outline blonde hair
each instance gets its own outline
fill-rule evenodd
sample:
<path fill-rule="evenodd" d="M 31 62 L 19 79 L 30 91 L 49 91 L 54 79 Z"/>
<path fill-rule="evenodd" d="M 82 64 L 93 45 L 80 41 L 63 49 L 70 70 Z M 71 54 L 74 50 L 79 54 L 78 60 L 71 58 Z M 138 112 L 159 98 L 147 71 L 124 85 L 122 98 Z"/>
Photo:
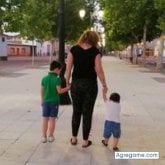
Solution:
<path fill-rule="evenodd" d="M 80 37 L 77 43 L 78 44 L 86 43 L 92 46 L 97 47 L 98 45 L 99 37 L 97 33 L 97 32 L 89 30 L 85 30 L 87 31 L 84 31 L 82 35 Z"/>

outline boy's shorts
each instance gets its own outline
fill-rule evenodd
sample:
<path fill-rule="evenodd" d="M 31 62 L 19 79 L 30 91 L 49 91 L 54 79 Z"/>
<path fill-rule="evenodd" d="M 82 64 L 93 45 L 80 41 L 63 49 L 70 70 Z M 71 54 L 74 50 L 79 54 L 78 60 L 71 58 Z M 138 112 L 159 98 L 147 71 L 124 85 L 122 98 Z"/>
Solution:
<path fill-rule="evenodd" d="M 55 117 L 55 119 L 58 115 L 59 105 L 57 103 L 49 102 L 44 102 L 42 105 L 42 116 L 45 117 Z"/>
<path fill-rule="evenodd" d="M 114 136 L 112 137 L 119 138 L 120 138 L 121 134 L 121 132 L 120 123 L 118 123 L 111 121 L 106 120 L 104 126 L 104 136 L 103 134 L 104 138 L 110 138 L 111 136 L 112 135 Z"/>

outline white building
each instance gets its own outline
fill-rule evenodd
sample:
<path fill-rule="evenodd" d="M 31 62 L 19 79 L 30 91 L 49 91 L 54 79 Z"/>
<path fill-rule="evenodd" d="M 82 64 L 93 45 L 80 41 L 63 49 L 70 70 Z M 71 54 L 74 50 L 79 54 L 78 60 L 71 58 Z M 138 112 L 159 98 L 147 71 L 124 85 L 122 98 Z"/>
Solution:
<path fill-rule="evenodd" d="M 7 40 L 5 35 L 0 35 L 0 60 L 7 60 Z"/>

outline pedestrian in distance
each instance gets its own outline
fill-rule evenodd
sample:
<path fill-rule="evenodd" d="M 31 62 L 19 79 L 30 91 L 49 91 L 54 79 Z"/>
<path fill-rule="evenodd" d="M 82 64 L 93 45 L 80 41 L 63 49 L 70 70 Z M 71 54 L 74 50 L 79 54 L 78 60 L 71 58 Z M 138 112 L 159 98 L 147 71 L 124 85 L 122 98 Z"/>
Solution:
<path fill-rule="evenodd" d="M 62 65 L 58 62 L 56 61 L 52 61 L 50 65 L 50 71 L 47 75 L 42 78 L 41 85 L 41 92 L 42 110 L 43 121 L 42 126 L 42 142 L 44 143 L 48 142 L 46 141 L 53 142 L 54 140 L 54 134 L 56 118 L 57 118 L 59 109 L 59 104 L 60 98 L 59 94 L 61 94 L 67 92 L 70 88 L 70 86 L 69 85 L 64 88 L 61 88 L 61 80 L 60 76 L 59 76 L 62 69 Z M 48 133 L 48 138 L 47 136 Z"/>
<path fill-rule="evenodd" d="M 109 100 L 106 100 L 105 103 L 105 116 L 104 131 L 103 135 L 104 139 L 103 138 L 102 142 L 104 146 L 108 146 L 109 138 L 110 140 L 111 135 L 113 135 L 113 149 L 114 151 L 118 151 L 119 150 L 118 145 L 119 139 L 121 134 L 120 121 L 120 114 L 121 110 L 120 101 L 120 95 L 117 93 L 112 93 L 109 98 Z"/>
<path fill-rule="evenodd" d="M 98 93 L 98 89 L 97 78 L 98 77 L 102 85 L 102 88 L 103 96 L 105 96 L 107 92 L 107 87 L 101 59 L 101 54 L 98 48 L 98 43 L 99 39 L 98 34 L 94 31 L 86 30 L 80 37 L 76 45 L 73 46 L 67 56 L 66 71 L 65 75 L 67 84 L 70 84 L 70 80 L 72 76 L 71 89 L 71 96 L 73 104 L 72 125 L 72 136 L 70 140 L 70 141 L 72 145 L 76 145 L 78 141 L 77 137 L 78 135 L 80 123 L 82 118 L 83 139 L 82 146 L 84 148 L 89 147 L 92 143 L 93 142 L 89 140 L 89 134 L 91 127 L 91 122 L 96 98 Z M 73 73 L 72 71 L 73 68 Z"/>

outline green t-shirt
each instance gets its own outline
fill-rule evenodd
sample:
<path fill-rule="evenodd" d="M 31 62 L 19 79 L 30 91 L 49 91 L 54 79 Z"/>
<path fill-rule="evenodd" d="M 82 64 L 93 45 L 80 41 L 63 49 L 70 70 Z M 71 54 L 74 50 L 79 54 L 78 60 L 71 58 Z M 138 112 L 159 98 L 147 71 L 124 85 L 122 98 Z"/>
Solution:
<path fill-rule="evenodd" d="M 45 102 L 54 102 L 59 103 L 60 99 L 59 101 L 60 98 L 58 93 L 56 87 L 57 86 L 61 85 L 61 79 L 57 74 L 53 72 L 49 72 L 47 76 L 46 74 L 46 76 L 42 78 L 41 85 L 42 85 L 44 89 L 43 100 Z"/>

